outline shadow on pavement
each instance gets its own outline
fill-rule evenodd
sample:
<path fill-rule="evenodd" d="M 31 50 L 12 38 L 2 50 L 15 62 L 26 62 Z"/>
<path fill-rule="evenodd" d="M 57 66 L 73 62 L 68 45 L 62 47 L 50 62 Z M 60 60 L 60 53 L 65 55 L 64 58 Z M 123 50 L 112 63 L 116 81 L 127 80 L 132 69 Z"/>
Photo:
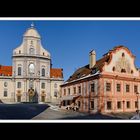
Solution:
<path fill-rule="evenodd" d="M 65 120 L 66 119 L 72 120 L 70 119 L 78 119 L 81 120 L 79 119 L 85 120 L 83 119 L 89 120 L 87 119 L 93 120 L 91 119 L 98 120 L 119 120 L 123 118 L 118 117 L 114 117 L 106 115 L 99 113 L 95 113 L 97 114 L 87 114 L 83 115 L 71 116 L 62 118 L 60 118 Z"/>
<path fill-rule="evenodd" d="M 16 120 L 23 119 L 31 119 L 45 110 L 49 107 L 47 104 L 35 104 L 35 103 L 33 104 L 29 103 L 31 104 L 25 103 L 27 104 L 0 104 L 0 119 L 5 119 L 9 120 L 10 119 L 18 119 Z"/>

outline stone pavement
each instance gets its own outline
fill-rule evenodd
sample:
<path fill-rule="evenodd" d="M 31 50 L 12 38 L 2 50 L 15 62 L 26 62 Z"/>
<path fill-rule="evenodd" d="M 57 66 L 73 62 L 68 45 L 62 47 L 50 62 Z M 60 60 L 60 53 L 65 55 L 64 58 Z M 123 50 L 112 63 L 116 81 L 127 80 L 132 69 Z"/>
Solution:
<path fill-rule="evenodd" d="M 53 107 L 50 107 L 48 108 L 43 112 L 31 119 L 36 120 L 51 120 L 58 119 L 62 119 L 66 117 L 75 117 L 79 115 L 81 116 L 84 114 L 82 113 L 76 112 L 64 110 L 60 109 L 56 107 L 57 108 Z"/>
<path fill-rule="evenodd" d="M 122 112 L 124 113 L 121 112 L 119 113 L 111 113 L 105 114 L 112 117 L 118 117 L 122 119 L 127 120 L 131 119 L 132 117 L 136 115 L 136 112 Z"/>
<path fill-rule="evenodd" d="M 53 106 L 49 104 L 50 107 L 48 108 L 43 112 L 36 116 L 31 119 L 34 120 L 78 120 L 82 119 L 83 120 L 91 119 L 92 121 L 92 119 L 97 120 L 103 120 L 101 119 L 107 120 L 112 119 L 110 120 L 114 119 L 118 120 L 118 119 L 120 120 L 121 118 L 120 117 L 112 116 L 107 115 L 98 113 L 99 114 L 93 114 L 83 113 L 71 111 L 63 110 L 65 109 L 60 109 L 59 107 L 55 106 Z"/>
<path fill-rule="evenodd" d="M 19 104 L 0 104 L 0 119 L 7 119 L 7 120 L 11 119 L 22 120 L 26 119 L 39 120 L 81 120 L 103 120 L 117 120 L 119 119 L 128 120 L 137 113 L 118 113 L 102 114 L 98 113 L 94 114 L 83 113 L 71 111 L 69 111 L 62 109 L 55 105 L 49 104 L 44 104 L 26 103 L 21 103 Z"/>
<path fill-rule="evenodd" d="M 106 113 L 102 114 L 98 113 L 94 114 L 83 113 L 71 111 L 66 110 L 62 109 L 61 109 L 57 106 L 56 105 L 48 104 L 50 107 L 45 110 L 45 111 L 38 115 L 33 118 L 33 120 L 69 120 L 67 119 L 72 120 L 78 120 L 76 119 L 81 120 L 79 119 L 86 120 L 88 119 L 93 120 L 129 120 L 137 113 L 135 112 L 116 113 Z"/>
<path fill-rule="evenodd" d="M 1 119 L 12 120 L 18 120 L 31 119 L 45 110 L 49 107 L 47 104 L 36 104 L 28 103 L 24 104 L 20 103 L 21 104 L 0 104 L 0 121 Z"/>

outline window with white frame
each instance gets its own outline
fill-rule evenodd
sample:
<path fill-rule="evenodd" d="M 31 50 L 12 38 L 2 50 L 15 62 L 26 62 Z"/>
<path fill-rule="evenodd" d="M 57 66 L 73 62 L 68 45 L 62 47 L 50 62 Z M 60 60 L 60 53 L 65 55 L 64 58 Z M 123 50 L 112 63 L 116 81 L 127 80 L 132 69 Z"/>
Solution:
<path fill-rule="evenodd" d="M 106 103 L 107 107 L 107 110 L 111 110 L 112 108 L 112 102 L 111 101 L 107 101 L 107 105 Z"/>
<path fill-rule="evenodd" d="M 76 94 L 76 87 L 73 87 L 73 93 Z"/>
<path fill-rule="evenodd" d="M 117 103 L 117 108 L 120 109 L 122 108 L 122 104 L 121 103 L 123 102 L 119 101 Z"/>
<path fill-rule="evenodd" d="M 134 93 L 137 93 L 138 91 L 138 86 L 136 85 L 134 85 Z"/>
<path fill-rule="evenodd" d="M 30 55 L 34 54 L 34 48 L 30 48 L 29 50 L 29 54 L 32 54 Z"/>
<path fill-rule="evenodd" d="M 106 91 L 111 91 L 111 83 L 107 82 L 106 85 Z"/>
<path fill-rule="evenodd" d="M 91 92 L 95 92 L 95 84 L 93 82 L 91 85 Z"/>
<path fill-rule="evenodd" d="M 81 93 L 81 86 L 78 86 L 78 93 Z"/>
<path fill-rule="evenodd" d="M 41 86 L 42 89 L 45 89 L 45 83 L 42 83 Z"/>
<path fill-rule="evenodd" d="M 7 89 L 4 89 L 4 95 L 2 96 L 7 97 L 8 95 Z"/>
<path fill-rule="evenodd" d="M 21 82 L 17 82 L 17 88 L 21 88 Z"/>
<path fill-rule="evenodd" d="M 44 78 L 45 74 L 45 68 L 42 68 L 41 73 L 42 71 L 42 75 Z"/>
<path fill-rule="evenodd" d="M 118 91 L 116 92 L 120 92 L 121 90 L 121 84 L 117 84 L 116 90 Z"/>
<path fill-rule="evenodd" d="M 130 92 L 130 85 L 128 84 L 126 84 L 126 92 Z"/>
<path fill-rule="evenodd" d="M 129 110 L 130 108 L 130 101 L 127 101 L 126 104 L 126 106 Z"/>
<path fill-rule="evenodd" d="M 21 76 L 21 72 L 22 70 L 21 66 L 19 67 L 18 68 L 18 76 Z"/>

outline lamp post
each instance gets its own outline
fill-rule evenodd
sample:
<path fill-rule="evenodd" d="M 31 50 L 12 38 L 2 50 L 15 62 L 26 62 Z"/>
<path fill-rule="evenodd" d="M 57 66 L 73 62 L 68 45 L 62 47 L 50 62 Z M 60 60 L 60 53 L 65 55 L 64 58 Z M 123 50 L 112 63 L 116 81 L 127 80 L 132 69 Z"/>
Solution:
<path fill-rule="evenodd" d="M 137 110 L 136 111 L 139 116 L 139 92 L 136 92 L 137 100 Z"/>

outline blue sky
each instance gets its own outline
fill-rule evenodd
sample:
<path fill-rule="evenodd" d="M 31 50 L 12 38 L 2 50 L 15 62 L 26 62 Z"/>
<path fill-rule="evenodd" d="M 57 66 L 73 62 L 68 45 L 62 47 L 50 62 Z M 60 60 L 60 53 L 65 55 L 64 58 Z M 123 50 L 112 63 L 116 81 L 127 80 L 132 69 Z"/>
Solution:
<path fill-rule="evenodd" d="M 96 51 L 97 59 L 101 58 L 103 54 L 104 54 L 109 50 L 118 45 L 123 45 L 129 48 L 136 57 L 135 65 L 139 68 L 140 66 L 140 21 L 104 21 L 106 20 L 100 21 L 91 20 L 89 21 L 82 20 L 80 21 L 52 21 L 22 21 L 19 20 L 15 21 L 4 21 L 0 20 L 0 65 L 12 65 L 12 60 L 11 58 L 12 54 L 12 50 L 17 47 L 21 44 L 23 35 L 27 28 L 29 28 L 31 23 L 34 22 L 36 28 L 40 34 L 42 38 L 42 44 L 44 48 L 48 50 L 51 54 L 52 62 L 54 68 L 63 68 L 64 74 L 64 79 L 67 80 L 68 78 L 76 69 L 89 63 L 89 52 L 93 49 Z"/>

